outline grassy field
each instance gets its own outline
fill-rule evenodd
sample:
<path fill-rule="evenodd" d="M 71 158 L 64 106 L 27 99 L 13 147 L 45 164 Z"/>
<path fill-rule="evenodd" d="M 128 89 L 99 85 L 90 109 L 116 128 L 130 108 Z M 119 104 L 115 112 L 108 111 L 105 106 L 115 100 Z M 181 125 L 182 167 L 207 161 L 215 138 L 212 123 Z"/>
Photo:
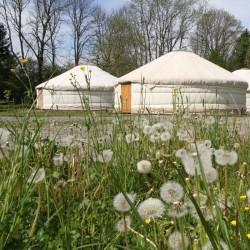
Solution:
<path fill-rule="evenodd" d="M 108 121 L 104 119 L 105 113 L 94 113 L 90 110 L 84 111 L 41 112 L 37 110 L 9 111 L 0 114 L 20 116 L 24 118 L 13 123 L 0 123 L 0 249 L 150 249 L 250 249 L 250 183 L 249 172 L 250 152 L 249 129 L 236 117 L 230 119 L 226 116 L 203 114 L 187 114 L 175 113 L 171 116 L 155 116 L 154 118 L 141 114 L 129 117 L 115 112 Z M 67 125 L 69 129 L 61 128 L 53 122 L 49 124 L 40 118 L 54 116 L 85 116 L 86 119 Z M 44 135 L 41 130 L 45 126 L 49 126 L 51 133 Z M 35 118 L 30 130 L 29 120 L 31 116 Z"/>

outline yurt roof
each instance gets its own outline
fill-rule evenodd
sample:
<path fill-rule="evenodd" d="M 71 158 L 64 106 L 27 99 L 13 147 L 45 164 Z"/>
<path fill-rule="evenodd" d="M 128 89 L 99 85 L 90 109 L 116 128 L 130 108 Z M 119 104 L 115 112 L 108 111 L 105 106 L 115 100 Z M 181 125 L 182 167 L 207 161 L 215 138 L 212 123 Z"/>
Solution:
<path fill-rule="evenodd" d="M 237 76 L 213 63 L 193 53 L 184 51 L 177 51 L 168 53 L 137 69 L 115 80 L 115 85 L 126 82 L 139 83 L 158 85 L 200 85 L 202 84 L 207 85 L 232 86 L 236 86 L 240 88 L 247 88 L 248 86 L 247 82 Z"/>
<path fill-rule="evenodd" d="M 233 74 L 237 75 L 237 76 L 242 78 L 243 80 L 247 81 L 249 85 L 248 90 L 250 90 L 250 69 L 244 68 L 242 69 L 240 69 L 233 72 Z"/>
<path fill-rule="evenodd" d="M 53 90 L 68 90 L 83 89 L 87 89 L 87 84 L 89 81 L 91 90 L 110 90 L 114 88 L 114 82 L 116 78 L 110 74 L 104 71 L 96 66 L 90 65 L 79 65 L 49 80 L 40 84 L 40 85 L 36 86 L 36 89 L 41 88 Z M 90 80 L 86 82 L 86 76 Z M 82 70 L 84 66 L 85 70 Z"/>

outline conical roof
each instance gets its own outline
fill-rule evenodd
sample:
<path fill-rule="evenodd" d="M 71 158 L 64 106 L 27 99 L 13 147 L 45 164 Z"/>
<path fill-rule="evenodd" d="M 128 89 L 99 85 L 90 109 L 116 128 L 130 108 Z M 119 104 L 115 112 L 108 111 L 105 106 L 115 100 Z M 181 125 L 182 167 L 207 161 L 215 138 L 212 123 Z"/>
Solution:
<path fill-rule="evenodd" d="M 110 74 L 102 70 L 96 66 L 90 65 L 81 65 L 73 68 L 37 86 L 36 85 L 36 89 L 41 88 L 53 90 L 70 90 L 79 89 L 87 89 L 87 84 L 89 81 L 91 90 L 112 90 L 114 87 L 114 82 L 116 78 Z M 85 70 L 82 70 L 84 66 Z M 86 78 L 89 79 L 90 80 L 86 80 Z"/>
<path fill-rule="evenodd" d="M 136 82 L 157 85 L 197 85 L 205 84 L 203 85 L 229 86 L 236 86 L 239 88 L 247 88 L 248 86 L 247 82 L 237 76 L 213 63 L 193 53 L 184 51 L 177 51 L 168 53 L 137 69 L 115 80 L 115 85 L 126 82 Z"/>
<path fill-rule="evenodd" d="M 237 70 L 232 73 L 236 75 L 237 75 L 237 76 L 242 78 L 243 80 L 247 81 L 249 86 L 248 85 L 248 90 L 250 90 L 250 69 L 244 68 Z"/>

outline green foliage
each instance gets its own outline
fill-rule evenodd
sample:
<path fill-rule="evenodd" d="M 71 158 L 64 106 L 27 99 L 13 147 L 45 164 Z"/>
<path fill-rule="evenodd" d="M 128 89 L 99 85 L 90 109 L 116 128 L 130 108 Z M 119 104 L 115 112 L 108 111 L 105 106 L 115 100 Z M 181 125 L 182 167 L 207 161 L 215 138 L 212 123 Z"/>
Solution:
<path fill-rule="evenodd" d="M 218 50 L 212 50 L 206 57 L 206 59 L 219 66 L 226 69 L 230 68 L 228 66 L 228 61 L 220 54 Z"/>
<path fill-rule="evenodd" d="M 248 30 L 246 29 L 240 36 L 236 41 L 230 62 L 232 70 L 232 71 L 240 69 L 249 67 L 249 59 L 250 41 L 250 34 Z"/>

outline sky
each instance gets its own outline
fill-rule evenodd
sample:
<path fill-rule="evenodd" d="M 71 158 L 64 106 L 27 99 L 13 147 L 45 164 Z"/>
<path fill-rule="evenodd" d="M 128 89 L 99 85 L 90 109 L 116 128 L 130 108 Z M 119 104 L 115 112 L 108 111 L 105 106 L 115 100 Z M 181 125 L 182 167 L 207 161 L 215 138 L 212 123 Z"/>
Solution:
<path fill-rule="evenodd" d="M 225 10 L 236 17 L 237 19 L 241 21 L 243 26 L 249 30 L 250 30 L 250 0 L 208 0 L 209 4 L 216 8 Z M 120 7 L 126 2 L 129 0 L 96 0 L 96 2 L 100 4 L 104 9 L 109 10 L 116 9 Z"/>

